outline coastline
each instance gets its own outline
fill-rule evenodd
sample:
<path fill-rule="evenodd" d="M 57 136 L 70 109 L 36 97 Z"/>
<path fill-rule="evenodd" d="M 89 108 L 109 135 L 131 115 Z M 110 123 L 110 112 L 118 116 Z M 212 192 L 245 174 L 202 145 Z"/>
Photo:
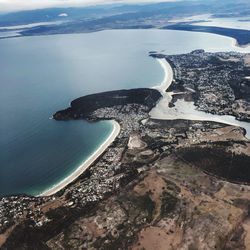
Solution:
<path fill-rule="evenodd" d="M 98 159 L 112 143 L 118 135 L 120 132 L 120 127 L 119 123 L 114 120 L 111 120 L 111 121 L 113 125 L 113 129 L 111 133 L 108 137 L 98 148 L 95 152 L 78 167 L 73 173 L 57 184 L 45 191 L 38 195 L 37 194 L 38 197 L 43 196 L 48 196 L 52 195 L 56 193 L 68 185 L 76 179 L 93 164 L 94 161 Z"/>
<path fill-rule="evenodd" d="M 164 70 L 165 74 L 164 79 L 160 86 L 153 87 L 160 91 L 163 97 L 159 101 L 155 107 L 151 110 L 149 114 L 152 119 L 165 120 L 177 120 L 182 119 L 186 120 L 207 121 L 211 121 L 233 126 L 241 127 L 245 129 L 246 133 L 245 137 L 250 140 L 250 123 L 245 122 L 236 120 L 235 116 L 225 115 L 216 115 L 197 110 L 197 108 L 194 104 L 194 102 L 187 102 L 183 100 L 178 100 L 175 104 L 175 108 L 170 108 L 168 105 L 172 98 L 173 92 L 165 92 L 167 90 L 174 80 L 174 76 L 172 67 L 166 59 L 156 59 L 160 64 Z"/>
<path fill-rule="evenodd" d="M 164 71 L 164 78 L 162 82 L 159 86 L 155 86 L 154 88 L 158 90 L 162 95 L 162 97 L 157 104 L 150 112 L 149 114 L 151 118 L 156 119 L 164 119 L 161 115 L 161 111 L 162 111 L 168 108 L 168 104 L 171 102 L 172 98 L 172 92 L 167 92 L 167 90 L 170 86 L 172 83 L 174 79 L 174 75 L 173 70 L 171 66 L 167 60 L 165 58 L 161 59 L 157 58 L 157 60 L 160 64 Z"/>
<path fill-rule="evenodd" d="M 160 85 L 155 86 L 152 88 L 159 90 L 161 94 L 165 94 L 168 88 L 169 88 L 173 81 L 173 71 L 171 66 L 165 58 L 159 59 L 161 58 L 157 58 L 157 60 L 162 68 L 163 68 L 164 72 L 164 78 Z"/>
<path fill-rule="evenodd" d="M 237 48 L 244 49 L 250 49 L 250 43 L 244 45 L 240 45 L 237 40 L 238 39 L 232 38 L 234 40 L 232 42 L 232 46 Z M 241 53 L 250 53 L 248 51 L 244 52 L 244 51 Z"/>
<path fill-rule="evenodd" d="M 164 120 L 173 120 L 184 119 L 189 120 L 212 121 L 222 123 L 224 124 L 237 126 L 245 128 L 245 126 L 241 126 L 235 118 L 235 117 L 213 115 L 197 110 L 193 103 L 186 103 L 191 105 L 186 105 L 182 103 L 183 105 L 178 106 L 174 109 L 169 108 L 168 105 L 172 98 L 173 92 L 166 92 L 174 80 L 174 73 L 172 68 L 168 61 L 164 58 L 157 58 L 157 60 L 164 71 L 164 78 L 160 84 L 151 88 L 158 90 L 163 96 L 159 101 L 155 107 L 151 110 L 149 114 L 151 118 L 155 119 Z M 36 196 L 49 196 L 54 194 L 64 188 L 79 177 L 82 174 L 95 162 L 111 144 L 116 138 L 120 131 L 120 125 L 116 121 L 112 120 L 114 126 L 113 130 L 110 135 L 92 155 L 86 160 L 71 174 L 61 181 L 45 191 Z M 249 138 L 250 132 L 250 127 L 247 131 L 246 137 Z M 223 118 L 227 118 L 228 117 L 230 121 L 224 121 Z M 235 122 L 229 122 L 233 120 Z M 187 108 L 191 108 L 188 110 Z"/>

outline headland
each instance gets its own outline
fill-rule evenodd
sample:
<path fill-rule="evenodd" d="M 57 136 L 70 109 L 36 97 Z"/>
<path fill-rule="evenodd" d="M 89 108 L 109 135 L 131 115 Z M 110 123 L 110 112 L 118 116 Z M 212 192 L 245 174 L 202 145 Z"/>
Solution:
<path fill-rule="evenodd" d="M 116 120 L 120 125 L 120 132 L 109 147 L 76 180 L 55 194 L 47 197 L 33 197 L 21 196 L 5 197 L 0 200 L 0 229 L 0 248 L 5 249 L 31 248 L 36 249 L 77 249 L 82 248 L 91 249 L 134 249 L 145 248 L 152 249 L 157 245 L 160 250 L 169 245 L 174 249 L 190 249 L 194 246 L 198 249 L 235 249 L 247 245 L 247 240 L 250 236 L 249 221 L 250 180 L 249 175 L 250 151 L 250 141 L 245 137 L 246 129 L 212 121 L 205 121 L 181 119 L 154 119 L 149 115 L 165 93 L 162 83 L 161 93 L 156 89 L 142 89 L 113 91 L 79 98 L 72 102 L 69 108 L 55 113 L 54 118 L 58 120 L 85 119 L 96 121 L 101 119 Z M 209 53 L 199 50 L 187 54 L 170 56 L 158 54 L 162 59 L 166 58 L 173 69 L 174 80 L 167 90 L 171 92 L 172 99 L 166 106 L 175 110 L 181 100 L 184 104 L 193 103 L 197 109 L 207 106 L 210 113 L 223 114 L 233 111 L 237 114 L 235 103 L 244 102 L 239 111 L 248 117 L 248 101 L 247 97 L 248 85 L 244 84 L 249 68 L 245 54 L 233 53 Z M 216 97 L 212 94 L 216 90 Z"/>

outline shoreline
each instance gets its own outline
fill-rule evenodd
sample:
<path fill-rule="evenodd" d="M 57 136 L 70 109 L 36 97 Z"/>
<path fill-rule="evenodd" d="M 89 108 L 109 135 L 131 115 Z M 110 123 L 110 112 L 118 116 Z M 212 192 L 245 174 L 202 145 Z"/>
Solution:
<path fill-rule="evenodd" d="M 77 35 L 81 34 L 85 34 L 99 32 L 111 30 L 125 30 L 120 28 L 116 29 L 112 29 L 106 28 L 108 29 L 97 29 L 93 31 L 80 32 L 64 33 L 46 34 L 24 35 L 19 32 L 25 31 L 24 32 L 27 30 L 11 30 L 11 29 L 5 32 L 13 31 L 17 31 L 17 33 L 15 35 L 11 36 L 4 36 L 0 37 L 0 40 L 3 39 L 17 38 L 32 37 L 46 36 L 65 35 L 73 35 L 77 34 Z M 226 37 L 232 39 L 232 47 L 242 49 L 246 49 L 250 48 L 250 42 L 246 44 L 241 45 L 236 38 L 233 37 L 228 35 L 216 33 L 215 32 L 197 31 L 189 30 L 169 29 L 164 29 L 155 27 L 151 27 L 153 28 L 147 29 L 139 28 L 135 30 L 169 30 L 187 32 L 193 32 L 211 34 Z M 217 28 L 222 28 L 224 27 L 214 26 Z M 129 28 L 124 29 L 126 30 L 132 30 Z M 246 29 L 241 29 L 244 30 Z"/>
<path fill-rule="evenodd" d="M 111 121 L 113 125 L 113 129 L 111 133 L 105 141 L 100 145 L 96 151 L 91 154 L 89 158 L 88 158 L 71 174 L 57 184 L 53 186 L 47 190 L 38 195 L 36 195 L 37 197 L 48 196 L 52 195 L 56 193 L 67 186 L 68 185 L 75 180 L 89 168 L 105 151 L 113 142 L 120 132 L 120 126 L 118 122 L 114 120 L 111 120 Z"/>
<path fill-rule="evenodd" d="M 162 96 L 155 107 L 149 112 L 150 117 L 154 119 L 163 119 L 160 117 L 159 111 L 161 110 L 165 110 L 169 103 L 171 102 L 172 98 L 172 92 L 167 92 L 167 90 L 170 86 L 174 80 L 174 75 L 173 70 L 171 66 L 168 61 L 164 58 L 161 59 L 157 58 L 157 60 L 163 69 L 164 71 L 164 78 L 160 85 L 153 88 L 157 89 L 162 95 Z"/>
<path fill-rule="evenodd" d="M 164 78 L 162 82 L 158 85 L 153 87 L 161 92 L 161 94 L 165 94 L 168 88 L 169 88 L 173 81 L 173 71 L 171 66 L 165 58 L 160 59 L 160 58 L 155 59 L 159 62 L 161 67 L 163 68 L 164 72 Z"/>
<path fill-rule="evenodd" d="M 172 99 L 173 92 L 166 92 L 174 80 L 174 75 L 173 70 L 167 59 L 163 58 L 158 58 L 156 59 L 164 71 L 164 78 L 160 84 L 151 88 L 158 90 L 162 95 L 162 97 L 154 108 L 150 112 L 149 114 L 151 118 L 161 120 L 173 120 L 184 119 L 189 120 L 212 121 L 222 123 L 224 124 L 237 126 L 245 128 L 247 132 L 246 137 L 250 134 L 250 128 L 247 129 L 239 124 L 237 124 L 237 120 L 232 116 L 235 122 L 226 122 L 221 119 L 225 118 L 230 116 L 220 116 L 216 115 L 208 114 L 204 112 L 196 110 L 196 108 L 192 102 L 193 106 L 190 111 L 198 112 L 200 114 L 191 114 L 185 113 L 185 109 L 183 110 L 179 109 L 175 109 L 175 113 L 169 112 L 170 108 L 167 106 Z M 49 196 L 54 194 L 64 188 L 68 185 L 75 180 L 89 168 L 111 144 L 116 138 L 120 131 L 120 126 L 118 122 L 112 120 L 113 126 L 114 126 L 113 130 L 109 136 L 93 154 L 81 164 L 75 171 L 60 182 L 47 190 L 36 196 L 38 197 L 43 196 Z M 214 117 L 207 118 L 210 115 Z"/>
<path fill-rule="evenodd" d="M 172 98 L 173 92 L 166 92 L 166 91 L 172 83 L 174 81 L 174 77 L 173 70 L 171 66 L 167 60 L 163 58 L 164 59 L 156 59 L 160 64 L 164 70 L 165 74 L 164 79 L 160 86 L 153 87 L 162 93 L 162 97 L 154 108 L 149 112 L 150 118 L 160 120 L 176 120 L 183 119 L 187 120 L 206 121 L 216 122 L 232 126 L 243 127 L 246 131 L 245 137 L 250 140 L 250 123 L 242 121 L 238 121 L 234 116 L 226 115 L 216 115 L 197 110 L 197 108 L 194 104 L 194 102 L 186 102 L 183 100 L 178 100 L 175 104 L 175 108 L 169 108 L 168 105 Z"/>
<path fill-rule="evenodd" d="M 240 45 L 237 40 L 238 39 L 232 38 L 233 39 L 232 44 L 232 46 L 238 48 L 246 50 L 244 49 L 250 49 L 250 43 L 244 45 Z M 250 53 L 248 52 L 241 52 L 244 53 Z"/>

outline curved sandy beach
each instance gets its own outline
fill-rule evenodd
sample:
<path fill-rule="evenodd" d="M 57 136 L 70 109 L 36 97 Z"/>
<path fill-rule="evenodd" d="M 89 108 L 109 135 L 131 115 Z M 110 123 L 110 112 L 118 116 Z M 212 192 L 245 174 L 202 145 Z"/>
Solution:
<path fill-rule="evenodd" d="M 178 100 L 175 103 L 175 107 L 170 108 L 168 105 L 172 98 L 172 92 L 166 92 L 166 91 L 174 80 L 173 75 L 173 71 L 171 65 L 164 59 L 158 59 L 158 61 L 164 70 L 165 76 L 163 81 L 160 86 L 154 88 L 159 90 L 163 96 L 158 103 L 155 108 L 152 109 L 150 113 L 151 118 L 155 119 L 166 120 L 174 120 L 181 119 L 188 120 L 207 121 L 211 121 L 225 124 L 230 125 L 242 127 L 246 130 L 246 137 L 250 139 L 250 123 L 236 120 L 234 116 L 226 115 L 216 115 L 197 110 L 197 109 L 193 102 L 187 102 L 183 100 Z"/>
<path fill-rule="evenodd" d="M 179 100 L 175 103 L 175 107 L 171 108 L 170 109 L 168 105 L 172 98 L 172 92 L 166 92 L 172 83 L 174 79 L 174 74 L 171 66 L 166 59 L 157 59 L 163 69 L 165 73 L 164 78 L 160 85 L 153 87 L 153 88 L 158 90 L 163 96 L 159 101 L 157 105 L 150 112 L 150 117 L 154 119 L 165 120 L 173 120 L 182 119 L 189 120 L 206 121 L 210 121 L 222 123 L 229 125 L 239 126 L 244 128 L 246 131 L 246 137 L 250 139 L 250 123 L 240 121 L 236 120 L 234 116 L 224 115 L 215 115 L 207 113 L 197 110 L 193 102 L 186 102 L 183 100 Z M 91 165 L 107 148 L 116 138 L 120 131 L 120 125 L 116 121 L 112 120 L 113 126 L 113 130 L 111 134 L 95 152 L 85 161 L 69 176 L 62 181 L 39 195 L 40 196 L 47 196 L 52 195 L 59 191 L 65 187 L 81 175 L 84 171 L 88 169 Z"/>
<path fill-rule="evenodd" d="M 113 120 L 112 119 L 113 128 L 112 132 L 109 136 L 93 154 L 86 160 L 70 175 L 60 182 L 44 192 L 37 196 L 49 196 L 54 194 L 62 189 L 79 177 L 84 171 L 86 171 L 97 158 L 104 153 L 104 151 L 108 148 L 118 135 L 120 132 L 120 127 L 119 123 Z"/>
<path fill-rule="evenodd" d="M 160 64 L 164 71 L 164 78 L 160 85 L 153 87 L 156 89 L 160 91 L 162 93 L 160 94 L 165 94 L 167 89 L 169 88 L 173 81 L 173 71 L 171 66 L 167 61 L 167 60 L 163 58 L 164 59 L 157 58 L 157 60 Z"/>
<path fill-rule="evenodd" d="M 165 73 L 162 83 L 158 86 L 153 87 L 158 90 L 162 95 L 162 97 L 154 108 L 151 110 L 149 114 L 150 114 L 151 118 L 158 119 L 167 119 L 164 117 L 166 116 L 162 114 L 168 107 L 169 102 L 172 100 L 172 93 L 168 92 L 166 92 L 168 88 L 169 88 L 173 81 L 174 77 L 173 71 L 171 66 L 167 61 L 166 59 L 157 59 L 158 63 L 159 62 Z"/>

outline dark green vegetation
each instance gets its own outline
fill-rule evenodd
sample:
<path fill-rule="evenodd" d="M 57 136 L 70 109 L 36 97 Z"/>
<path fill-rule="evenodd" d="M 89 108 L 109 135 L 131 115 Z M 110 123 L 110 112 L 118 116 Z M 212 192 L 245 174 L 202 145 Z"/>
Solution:
<path fill-rule="evenodd" d="M 219 144 L 214 143 L 211 147 L 207 146 L 203 147 L 197 146 L 182 149 L 177 152 L 180 156 L 180 157 L 191 164 L 200 168 L 207 172 L 222 178 L 229 181 L 240 183 L 250 183 L 250 166 L 249 168 L 250 157 L 243 154 L 238 155 L 233 152 L 227 151 L 225 150 L 229 143 L 217 143 Z"/>
<path fill-rule="evenodd" d="M 174 25 L 170 25 L 163 28 L 163 29 L 178 30 L 188 31 L 201 32 L 212 33 L 220 35 L 222 35 L 234 38 L 236 39 L 239 45 L 248 45 L 246 44 L 250 43 L 250 30 L 235 29 L 229 28 L 216 27 L 208 26 L 199 26 L 187 24 L 176 24 Z"/>
<path fill-rule="evenodd" d="M 231 130 L 232 136 L 238 136 L 237 141 L 232 142 L 227 138 L 217 142 L 208 142 L 197 128 L 202 127 L 205 133 L 218 133 L 223 136 L 224 125 L 206 122 L 187 121 L 183 120 L 173 121 L 150 120 L 138 131 L 135 126 L 132 131 L 137 131 L 139 137 L 147 144 L 145 148 L 138 148 L 134 151 L 138 153 L 149 149 L 153 143 L 159 146 L 152 151 L 156 156 L 162 151 L 159 157 L 138 167 L 134 159 L 126 157 L 128 140 L 127 129 L 123 131 L 116 141 L 98 161 L 89 169 L 89 173 L 76 181 L 53 197 L 41 198 L 30 202 L 26 209 L 28 216 L 25 214 L 10 225 L 14 225 L 1 249 L 101 249 L 105 250 L 118 249 L 124 250 L 131 249 L 136 246 L 150 249 L 151 242 L 156 242 L 165 247 L 173 243 L 172 249 L 179 250 L 180 246 L 186 249 L 191 249 L 196 243 L 203 242 L 195 249 L 203 249 L 204 243 L 207 249 L 236 249 L 223 247 L 229 242 L 232 236 L 244 219 L 245 215 L 245 209 L 249 204 L 243 195 L 249 192 L 249 187 L 244 186 L 245 193 L 237 191 L 240 186 L 229 183 L 223 183 L 220 179 L 207 174 L 202 171 L 207 166 L 216 167 L 212 164 L 222 164 L 225 170 L 227 163 L 230 168 L 231 159 L 229 151 L 237 144 L 237 148 L 243 150 L 250 145 L 232 126 Z M 240 209 L 233 205 L 231 201 L 234 197 L 242 198 L 242 205 Z M 241 170 L 241 163 L 249 163 L 250 157 L 245 154 L 247 162 L 237 160 L 234 165 L 235 169 Z M 12 209 L 17 206 L 17 201 L 5 200 Z M 202 145 L 209 145 L 215 150 L 210 152 L 208 148 L 203 151 Z M 103 174 L 97 178 L 98 174 L 104 169 L 107 170 L 108 175 Z M 40 213 L 32 215 L 34 206 Z M 128 107 L 126 114 L 132 114 L 133 110 Z M 236 159 L 240 159 L 241 155 L 234 151 Z M 223 195 L 230 191 L 230 198 L 226 195 L 220 196 L 220 190 Z M 112 150 L 115 154 L 115 159 L 110 158 Z M 149 134 L 152 138 L 146 138 L 145 134 Z M 117 157 L 119 148 L 122 153 Z M 202 144 L 198 140 L 206 140 Z M 226 163 L 222 160 L 226 155 Z M 243 240 L 237 240 L 244 245 Z M 217 158 L 213 161 L 214 153 Z M 198 142 L 191 145 L 192 141 Z M 163 146 L 160 142 L 166 142 Z M 194 141 L 193 136 L 197 136 Z"/>
<path fill-rule="evenodd" d="M 0 230 L 0 249 L 101 249 L 106 250 L 169 249 L 173 250 L 186 249 L 225 249 L 229 250 L 246 249 L 247 244 L 244 240 L 250 234 L 250 230 L 243 227 L 249 213 L 249 197 L 250 187 L 241 183 L 249 182 L 250 143 L 244 136 L 244 132 L 242 128 L 211 122 L 177 120 L 173 121 L 150 119 L 148 112 L 154 106 L 161 95 L 155 89 L 135 89 L 107 92 L 79 98 L 71 102 L 71 107 L 56 114 L 56 119 L 75 119 L 86 118 L 90 115 L 93 120 L 104 119 L 114 119 L 119 121 L 121 130 L 115 141 L 92 165 L 85 174 L 53 196 L 36 198 L 22 197 L 10 197 L 0 199 Z M 227 93 L 220 96 L 221 106 L 228 97 L 235 95 L 230 88 L 230 84 L 223 87 L 220 80 L 231 80 L 230 73 L 237 66 L 239 72 L 244 71 L 245 55 L 237 53 L 209 53 L 199 50 L 188 54 L 168 57 L 175 66 L 176 80 L 175 91 L 180 85 L 188 91 L 182 95 L 188 95 L 196 91 L 205 92 L 209 98 L 204 100 L 203 106 L 210 100 L 210 88 L 216 89 L 217 95 Z M 195 78 L 200 72 L 200 90 L 188 77 Z M 208 78 L 212 73 L 217 75 L 216 78 Z M 183 85 L 177 81 L 184 79 Z M 243 75 L 235 80 L 240 81 Z M 207 79 L 213 80 L 208 84 Z M 207 72 L 204 68 L 212 70 Z"/>
<path fill-rule="evenodd" d="M 161 95 L 157 90 L 151 89 L 141 88 L 143 89 L 120 90 L 101 93 L 84 96 L 77 99 L 71 102 L 71 107 L 61 111 L 59 111 L 53 115 L 53 118 L 57 120 L 74 119 L 85 118 L 96 110 L 102 108 L 115 106 L 119 105 L 134 104 L 141 104 L 146 106 L 150 109 L 155 106 Z"/>

